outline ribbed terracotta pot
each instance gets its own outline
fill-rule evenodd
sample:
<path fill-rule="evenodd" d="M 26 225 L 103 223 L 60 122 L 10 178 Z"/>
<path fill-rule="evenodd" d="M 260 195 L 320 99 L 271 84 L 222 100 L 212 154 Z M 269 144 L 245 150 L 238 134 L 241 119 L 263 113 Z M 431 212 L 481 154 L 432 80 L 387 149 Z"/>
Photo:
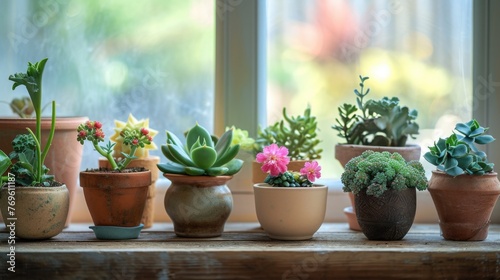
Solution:
<path fill-rule="evenodd" d="M 379 198 L 371 195 L 367 195 L 366 192 L 361 192 L 354 196 L 354 204 L 356 208 L 356 216 L 362 232 L 370 240 L 400 240 L 407 234 L 413 223 L 416 211 L 416 188 L 408 188 L 401 190 L 396 190 L 390 189 L 385 191 Z"/>
<path fill-rule="evenodd" d="M 96 226 L 106 226 L 135 227 L 140 225 L 146 202 L 148 191 L 148 187 L 151 183 L 151 170 L 136 172 L 124 172 L 118 173 L 112 172 L 84 171 L 80 172 L 80 184 L 83 189 L 85 200 L 93 221 Z"/>
<path fill-rule="evenodd" d="M 262 227 L 270 238 L 281 240 L 304 240 L 311 239 L 316 231 L 319 229 L 325 218 L 328 187 L 324 185 L 313 185 L 313 187 L 274 187 L 265 183 L 260 183 L 253 186 L 255 198 L 255 204 L 257 217 Z"/>
<path fill-rule="evenodd" d="M 440 171 L 433 171 L 429 183 L 428 188 L 436 208 L 438 214 L 441 233 L 444 239 L 462 241 L 481 241 L 487 238 L 491 215 L 499 195 L 500 195 L 500 184 L 496 172 L 480 176 L 476 175 L 461 175 L 454 177 L 448 175 Z"/>
<path fill-rule="evenodd" d="M 364 151 L 368 150 L 372 150 L 378 152 L 387 151 L 391 153 L 398 152 L 407 161 L 416 160 L 420 160 L 421 151 L 421 147 L 418 145 L 407 145 L 403 147 L 372 146 L 361 145 L 343 144 L 337 144 L 335 147 L 335 157 L 340 163 L 343 167 L 353 158 L 361 155 Z M 352 203 L 352 208 L 348 207 L 344 208 L 344 212 L 348 220 L 349 225 L 350 229 L 354 230 L 361 231 L 361 228 L 356 218 L 355 212 L 356 212 L 354 203 Z M 349 193 L 350 199 L 352 202 L 354 199 L 352 193 Z"/>
<path fill-rule="evenodd" d="M 64 229 L 69 209 L 69 191 L 65 185 L 58 187 L 24 187 L 8 188 L 6 184 L 0 191 L 0 206 L 3 217 L 8 230 L 14 232 L 16 237 L 26 239 L 31 239 L 35 240 L 46 239 L 56 236 Z M 9 197 L 14 197 L 15 205 L 9 205 Z"/>
<path fill-rule="evenodd" d="M 156 182 L 159 176 L 159 171 L 156 165 L 159 163 L 160 158 L 157 156 L 150 156 L 146 158 L 138 158 L 131 161 L 128 165 L 129 168 L 142 167 L 151 171 L 151 183 L 148 188 L 147 198 L 143 215 L 141 221 L 145 228 L 151 228 L 154 222 L 154 207 L 155 205 L 154 200 L 156 193 Z M 108 160 L 104 158 L 99 158 L 99 168 L 111 168 L 111 166 L 108 161 Z"/>
<path fill-rule="evenodd" d="M 266 173 L 261 170 L 262 164 L 254 160 L 252 163 L 252 181 L 254 184 L 263 183 L 266 178 L 268 174 L 269 173 Z M 300 171 L 300 169 L 304 167 L 305 162 L 308 162 L 305 160 L 293 160 L 295 161 L 290 161 L 290 162 L 287 166 L 288 170 L 293 171 Z"/>
<path fill-rule="evenodd" d="M 216 237 L 221 235 L 224 229 L 225 224 L 232 210 L 233 202 L 231 191 L 226 184 L 233 176 L 193 176 L 164 173 L 164 176 L 172 182 L 168 189 L 165 196 L 164 203 L 166 211 L 173 223 L 175 234 L 182 237 Z"/>
<path fill-rule="evenodd" d="M 53 174 L 58 182 L 64 183 L 69 191 L 70 202 L 68 218 L 67 217 L 66 226 L 71 222 L 71 217 L 76 194 L 76 190 L 78 183 L 78 175 L 80 171 L 83 147 L 76 139 L 76 130 L 79 124 L 83 123 L 89 119 L 86 117 L 56 117 L 56 123 L 55 134 L 53 139 L 52 146 L 45 160 L 45 164 L 50 170 L 49 174 Z M 1 133 L 0 142 L 0 150 L 4 151 L 7 155 L 12 151 L 12 140 L 19 134 L 27 134 L 26 126 L 35 131 L 36 119 L 4 118 L 0 118 L 0 129 Z M 47 140 L 50 131 L 51 123 L 51 118 L 42 118 L 42 145 L 44 146 Z"/>

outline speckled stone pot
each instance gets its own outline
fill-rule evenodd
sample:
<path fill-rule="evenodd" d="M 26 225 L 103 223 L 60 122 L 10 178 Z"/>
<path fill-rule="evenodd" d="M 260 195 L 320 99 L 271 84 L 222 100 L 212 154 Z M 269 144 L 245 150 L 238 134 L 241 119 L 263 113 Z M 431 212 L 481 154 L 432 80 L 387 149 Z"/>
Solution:
<path fill-rule="evenodd" d="M 61 233 L 65 226 L 69 208 L 69 192 L 65 184 L 59 187 L 19 187 L 9 189 L 6 184 L 0 192 L 0 206 L 5 225 L 7 226 L 8 230 L 14 232 L 16 237 L 24 239 L 31 239 L 38 240 L 51 238 Z M 14 197 L 15 205 L 9 205 L 9 197 Z"/>
<path fill-rule="evenodd" d="M 216 237 L 221 235 L 224 229 L 224 225 L 232 210 L 233 202 L 231 191 L 226 184 L 233 176 L 192 176 L 172 174 L 165 173 L 164 176 L 172 182 L 166 193 L 164 201 L 165 208 L 167 213 L 173 222 L 175 234 L 182 237 Z"/>

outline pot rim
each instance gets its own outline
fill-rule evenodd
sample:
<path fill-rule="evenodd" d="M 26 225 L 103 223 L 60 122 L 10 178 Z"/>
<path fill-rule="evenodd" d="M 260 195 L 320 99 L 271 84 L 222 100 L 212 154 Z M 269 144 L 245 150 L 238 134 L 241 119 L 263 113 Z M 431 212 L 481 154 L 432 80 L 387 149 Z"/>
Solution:
<path fill-rule="evenodd" d="M 355 147 L 353 148 L 361 147 L 365 149 L 368 148 L 372 147 L 375 148 L 382 148 L 390 150 L 397 149 L 410 149 L 421 148 L 421 145 L 415 144 L 407 144 L 404 146 L 380 146 L 374 145 L 376 146 L 371 145 L 367 145 L 351 144 L 337 144 L 334 146 L 339 147 L 343 146 L 346 147 Z"/>
<path fill-rule="evenodd" d="M 435 174 L 439 176 L 445 176 L 452 177 L 454 178 L 464 176 L 462 177 L 469 176 L 474 176 L 481 177 L 486 176 L 484 177 L 491 176 L 497 176 L 498 174 L 498 173 L 494 171 L 488 173 L 482 174 L 484 175 L 473 174 L 469 174 L 465 173 L 454 177 L 448 174 L 441 170 L 435 169 L 433 171 L 432 169 L 432 174 Z"/>
<path fill-rule="evenodd" d="M 60 183 L 63 185 L 57 186 L 48 186 L 50 187 L 42 186 L 36 186 L 38 187 L 32 186 L 15 186 L 15 188 L 10 188 L 10 190 L 15 190 L 16 193 L 20 191 L 29 190 L 55 190 L 68 189 L 66 184 L 64 183 Z M 9 190 L 9 189 L 6 182 L 6 184 L 4 184 L 0 190 L 0 191 Z"/>

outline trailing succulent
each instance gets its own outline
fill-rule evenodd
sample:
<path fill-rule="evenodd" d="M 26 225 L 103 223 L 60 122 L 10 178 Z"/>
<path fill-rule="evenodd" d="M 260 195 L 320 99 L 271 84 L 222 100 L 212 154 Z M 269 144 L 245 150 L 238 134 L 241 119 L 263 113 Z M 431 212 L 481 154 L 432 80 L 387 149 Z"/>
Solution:
<path fill-rule="evenodd" d="M 429 147 L 429 152 L 425 153 L 424 157 L 427 161 L 436 166 L 440 170 L 454 177 L 463 174 L 478 175 L 482 175 L 493 171 L 494 164 L 488 162 L 486 153 L 478 149 L 475 144 L 487 144 L 496 140 L 490 135 L 484 133 L 489 129 L 482 126 L 474 119 L 466 123 L 458 123 L 450 136 L 446 138 L 440 138 L 434 145 Z"/>
<path fill-rule="evenodd" d="M 242 167 L 243 161 L 235 158 L 240 148 L 239 144 L 235 145 L 231 145 L 233 134 L 232 129 L 226 131 L 219 139 L 213 136 L 203 127 L 197 124 L 187 132 L 185 144 L 174 134 L 169 131 L 166 132 L 167 136 L 166 144 L 161 146 L 162 152 L 169 161 L 165 163 L 161 163 L 157 165 L 160 171 L 167 173 L 190 175 L 196 176 L 205 175 L 211 176 L 230 175 L 236 174 Z"/>
<path fill-rule="evenodd" d="M 345 169 L 341 176 L 341 181 L 344 185 L 343 192 L 352 192 L 355 194 L 365 190 L 367 195 L 372 195 L 379 198 L 386 190 L 390 189 L 399 190 L 407 188 L 415 188 L 419 190 L 424 190 L 428 187 L 424 169 L 422 165 L 419 161 L 414 161 L 406 162 L 404 158 L 398 153 L 380 152 L 376 152 L 370 150 L 363 152 L 360 156 L 353 158 L 346 164 Z"/>
<path fill-rule="evenodd" d="M 338 136 L 344 138 L 347 144 L 367 145 L 376 146 L 405 146 L 407 141 L 408 137 L 415 138 L 413 135 L 418 134 L 419 127 L 415 120 L 419 113 L 415 110 L 411 110 L 405 106 L 401 107 L 399 104 L 399 99 L 396 97 L 389 98 L 385 97 L 380 100 L 370 100 L 363 102 L 364 97 L 370 92 L 369 88 L 365 91 L 365 81 L 370 78 L 359 76 L 360 80 L 360 90 L 355 89 L 357 107 L 354 105 L 345 103 L 338 108 L 340 119 L 336 117 L 336 124 L 331 127 L 338 131 Z M 362 114 L 357 114 L 359 109 Z"/>
<path fill-rule="evenodd" d="M 253 150 L 255 155 L 263 150 L 263 147 L 274 143 L 280 146 L 286 147 L 289 151 L 289 157 L 293 160 L 312 160 L 321 158 L 322 149 L 315 148 L 321 142 L 317 137 L 317 121 L 315 116 L 311 116 L 311 111 L 310 107 L 307 107 L 303 115 L 293 116 L 289 116 L 286 112 L 286 108 L 283 108 L 283 119 L 276 123 L 267 127 L 262 131 L 259 127 L 258 135 L 255 141 Z"/>

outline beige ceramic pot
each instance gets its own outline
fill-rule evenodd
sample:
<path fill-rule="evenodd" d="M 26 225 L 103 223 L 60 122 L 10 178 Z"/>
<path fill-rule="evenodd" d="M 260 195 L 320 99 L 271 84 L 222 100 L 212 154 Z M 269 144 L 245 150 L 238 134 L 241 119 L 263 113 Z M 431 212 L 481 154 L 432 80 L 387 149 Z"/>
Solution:
<path fill-rule="evenodd" d="M 461 175 L 454 177 L 448 175 L 440 171 L 433 171 L 428 187 L 430 193 L 437 210 L 442 237 L 448 240 L 467 241 L 480 241 L 487 238 L 490 219 L 493 209 L 500 194 L 500 183 L 497 177 L 497 173 L 493 173 L 479 176 L 477 175 Z"/>
<path fill-rule="evenodd" d="M 10 189 L 5 185 L 0 192 L 0 205 L 5 224 L 10 232 L 14 232 L 16 237 L 24 239 L 31 239 L 38 240 L 51 238 L 61 233 L 65 226 L 69 208 L 69 191 L 65 185 L 58 187 L 18 187 Z M 15 205 L 8 205 L 9 197 L 15 197 Z"/>
<path fill-rule="evenodd" d="M 143 167 L 146 169 L 151 171 L 151 183 L 148 188 L 148 192 L 144 212 L 142 216 L 141 222 L 144 226 L 144 228 L 149 228 L 153 226 L 154 220 L 154 202 L 156 191 L 156 182 L 159 176 L 159 171 L 156 165 L 159 163 L 160 158 L 157 156 L 150 156 L 146 158 L 138 158 L 133 160 L 129 163 L 128 168 Z M 104 158 L 99 158 L 99 167 L 111 168 L 111 166 L 108 161 L 108 160 Z"/>
<path fill-rule="evenodd" d="M 273 187 L 268 184 L 262 183 L 254 185 L 255 204 L 257 217 L 262 227 L 270 238 L 282 240 L 304 240 L 311 239 L 314 234 L 321 226 L 325 218 L 328 187 L 324 185 L 315 185 L 312 187 L 297 187 L 293 188 L 277 187 Z"/>
<path fill-rule="evenodd" d="M 264 172 L 261 170 L 262 164 L 254 160 L 252 163 L 252 181 L 254 184 L 263 183 L 266 178 L 268 174 Z M 305 160 L 297 160 L 293 161 L 289 161 L 291 162 L 287 165 L 287 169 L 291 171 L 300 171 L 300 169 L 304 167 L 305 162 L 308 162 Z"/>
<path fill-rule="evenodd" d="M 76 130 L 79 124 L 83 123 L 89 119 L 86 117 L 58 117 L 56 120 L 55 134 L 53 139 L 52 146 L 45 160 L 45 164 L 50 170 L 49 174 L 53 174 L 58 182 L 64 183 L 69 191 L 70 201 L 69 214 L 66 222 L 66 226 L 70 224 L 78 183 L 78 175 L 80 171 L 83 147 L 76 139 Z M 8 155 L 12 150 L 11 141 L 19 134 L 27 134 L 26 126 L 35 131 L 35 119 L 5 118 L 0 118 L 0 130 L 2 133 L 0 139 L 0 150 L 2 150 Z M 48 137 L 51 125 L 51 118 L 42 118 L 42 145 L 45 145 Z"/>
<path fill-rule="evenodd" d="M 232 193 L 226 184 L 233 176 L 191 176 L 165 173 L 164 176 L 172 182 L 166 193 L 164 201 L 165 208 L 167 213 L 173 222 L 175 234 L 182 237 L 216 237 L 221 235 L 224 229 L 225 223 L 231 213 L 233 205 Z"/>
<path fill-rule="evenodd" d="M 407 145 L 403 147 L 372 146 L 361 145 L 343 144 L 337 144 L 335 147 L 335 157 L 340 163 L 343 167 L 353 158 L 361 155 L 364 151 L 368 150 L 372 150 L 378 152 L 387 151 L 391 153 L 398 152 L 407 161 L 416 160 L 420 160 L 421 151 L 421 147 L 418 145 Z M 356 213 L 353 201 L 354 201 L 354 197 L 352 193 L 349 193 L 351 203 L 352 207 L 347 207 L 343 210 L 347 218 L 350 229 L 358 231 L 361 231 L 361 228 L 356 218 Z"/>

